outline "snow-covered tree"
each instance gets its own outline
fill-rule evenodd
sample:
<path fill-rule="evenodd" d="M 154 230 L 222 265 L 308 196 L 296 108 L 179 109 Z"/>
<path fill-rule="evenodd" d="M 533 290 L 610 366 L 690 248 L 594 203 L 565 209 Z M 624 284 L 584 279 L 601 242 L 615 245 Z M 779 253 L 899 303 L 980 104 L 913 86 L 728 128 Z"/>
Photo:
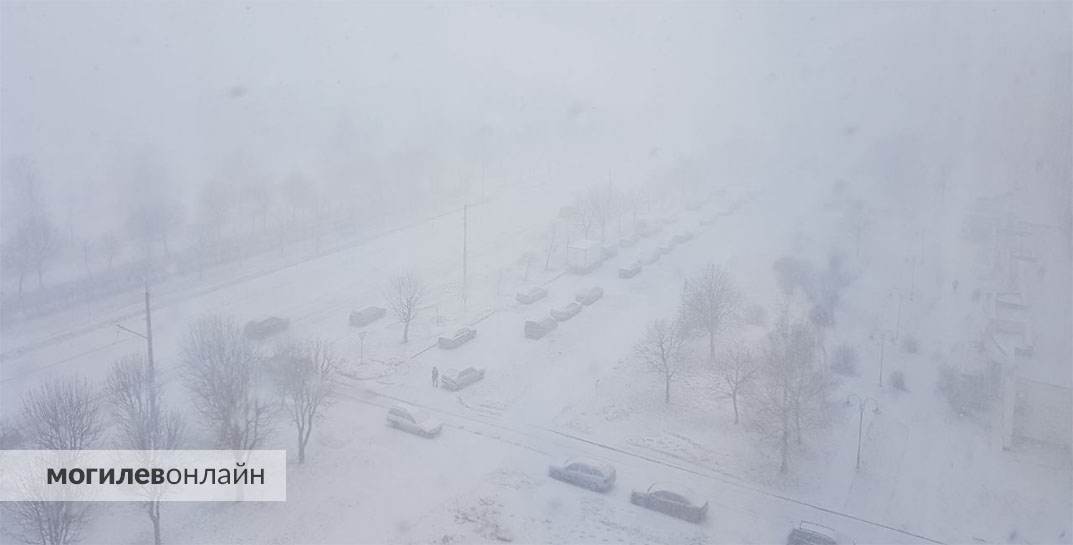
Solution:
<path fill-rule="evenodd" d="M 290 344 L 284 347 L 274 359 L 274 367 L 276 387 L 286 412 L 296 429 L 298 449 L 298 463 L 304 463 L 308 443 L 314 424 L 330 401 L 337 383 L 337 373 L 344 361 L 333 349 L 330 343 L 318 340 Z"/>
<path fill-rule="evenodd" d="M 165 409 L 160 386 L 155 380 L 144 357 L 132 354 L 115 363 L 106 383 L 106 392 L 113 408 L 113 421 L 119 428 L 119 436 L 122 448 L 134 450 L 172 450 L 178 448 L 182 439 L 184 423 L 179 413 Z M 161 502 L 154 499 L 143 503 L 153 527 L 154 543 L 160 545 L 162 541 L 161 532 Z"/>
<path fill-rule="evenodd" d="M 743 300 L 740 292 L 725 270 L 714 265 L 707 265 L 696 275 L 685 282 L 682 295 L 681 316 L 684 325 L 691 330 L 703 332 L 708 337 L 709 359 L 714 362 L 715 358 L 717 336 L 733 323 L 740 314 Z"/>
<path fill-rule="evenodd" d="M 688 338 L 687 332 L 680 321 L 676 320 L 671 321 L 660 319 L 649 323 L 644 338 L 635 346 L 635 351 L 642 362 L 652 370 L 659 373 L 664 380 L 665 392 L 665 403 L 670 403 L 671 384 L 675 376 L 680 372 L 685 360 L 685 343 Z"/>
<path fill-rule="evenodd" d="M 94 447 L 103 430 L 96 393 L 90 383 L 81 379 L 61 379 L 48 382 L 27 394 L 23 401 L 21 420 L 22 434 L 29 448 L 43 450 L 81 450 Z M 45 545 L 64 545 L 76 542 L 89 521 L 91 504 L 87 502 L 49 501 L 23 501 L 3 503 L 5 524 L 3 530 L 23 542 Z"/>
<path fill-rule="evenodd" d="M 260 446 L 271 431 L 275 406 L 264 391 L 261 358 L 256 348 L 245 336 L 241 328 L 229 319 L 221 316 L 206 316 L 194 323 L 187 332 L 180 345 L 184 381 L 194 401 L 194 406 L 214 434 L 217 447 L 233 450 L 251 450 Z"/>
<path fill-rule="evenodd" d="M 734 423 L 738 425 L 740 418 L 739 402 L 745 390 L 755 379 L 760 369 L 759 355 L 757 349 L 744 343 L 735 343 L 726 350 L 716 364 L 716 370 L 725 394 L 731 399 L 734 411 Z"/>
<path fill-rule="evenodd" d="M 403 333 L 402 342 L 407 344 L 410 324 L 416 318 L 420 304 L 426 295 L 427 289 L 425 285 L 417 275 L 411 272 L 398 275 L 392 278 L 384 291 L 384 297 L 391 312 L 403 325 Z"/>
<path fill-rule="evenodd" d="M 825 421 L 833 382 L 829 374 L 816 363 L 816 339 L 811 323 L 803 313 L 795 312 L 790 303 L 784 303 L 777 319 L 768 336 L 767 348 L 754 389 L 753 412 L 758 429 L 778 444 L 781 473 L 789 470 L 791 439 L 801 442 L 804 430 L 822 425 Z"/>

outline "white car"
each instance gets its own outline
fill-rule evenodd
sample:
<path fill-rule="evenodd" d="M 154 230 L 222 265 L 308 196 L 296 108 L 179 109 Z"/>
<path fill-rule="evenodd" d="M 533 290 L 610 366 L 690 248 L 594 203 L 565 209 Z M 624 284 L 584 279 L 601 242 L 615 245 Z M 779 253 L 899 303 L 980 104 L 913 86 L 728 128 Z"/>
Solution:
<path fill-rule="evenodd" d="M 460 370 L 446 370 L 440 379 L 440 384 L 441 388 L 451 391 L 456 391 L 461 389 L 483 379 L 485 374 L 485 369 L 470 366 Z"/>
<path fill-rule="evenodd" d="M 571 302 L 561 307 L 550 309 L 550 314 L 555 320 L 560 322 L 568 320 L 580 312 L 582 308 L 581 304 L 577 302 Z"/>
<path fill-rule="evenodd" d="M 416 409 L 400 405 L 396 405 L 389 409 L 387 416 L 388 425 L 404 431 L 428 438 L 438 436 L 442 430 L 442 422 L 435 419 L 426 411 Z"/>

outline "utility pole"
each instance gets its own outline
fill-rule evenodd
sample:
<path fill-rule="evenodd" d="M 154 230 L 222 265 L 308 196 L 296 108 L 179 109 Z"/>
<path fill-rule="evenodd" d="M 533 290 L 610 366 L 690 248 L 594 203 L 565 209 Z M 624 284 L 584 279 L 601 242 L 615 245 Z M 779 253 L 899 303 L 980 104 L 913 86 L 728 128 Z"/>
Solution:
<path fill-rule="evenodd" d="M 365 338 L 367 334 L 367 331 L 363 330 L 359 332 L 360 344 L 360 349 L 359 364 L 364 365 L 364 346 Z"/>
<path fill-rule="evenodd" d="M 468 227 L 468 203 L 465 203 L 463 210 L 463 231 L 462 274 L 462 295 L 464 306 L 467 304 L 467 299 L 468 265 L 467 261 Z"/>
<path fill-rule="evenodd" d="M 863 398 L 853 393 L 847 397 L 846 404 L 848 405 L 854 401 L 858 404 L 859 414 L 859 422 L 856 461 L 856 469 L 859 470 L 861 462 L 861 449 L 863 433 L 863 416 L 867 403 L 871 402 L 874 408 L 873 411 L 877 415 L 879 412 L 878 402 L 871 397 Z"/>
<path fill-rule="evenodd" d="M 884 335 L 881 331 L 879 335 L 880 351 L 879 381 L 879 387 L 882 388 L 883 386 L 883 377 L 884 361 L 885 343 L 885 339 Z"/>
<path fill-rule="evenodd" d="M 145 278 L 144 297 L 146 333 L 141 333 L 117 323 L 117 328 L 126 332 L 142 338 L 146 341 L 147 351 L 147 371 L 149 386 L 148 398 L 150 423 L 154 427 L 159 424 L 156 402 L 156 380 L 152 331 L 150 292 L 148 277 Z M 151 440 L 155 442 L 158 437 L 154 434 L 150 434 Z M 151 444 L 149 448 L 155 448 L 156 444 Z"/>

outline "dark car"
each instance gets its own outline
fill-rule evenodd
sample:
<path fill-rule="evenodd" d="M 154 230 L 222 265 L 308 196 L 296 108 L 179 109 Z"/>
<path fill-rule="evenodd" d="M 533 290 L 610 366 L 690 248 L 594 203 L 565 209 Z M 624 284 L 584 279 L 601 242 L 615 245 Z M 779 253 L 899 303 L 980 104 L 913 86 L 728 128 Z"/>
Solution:
<path fill-rule="evenodd" d="M 438 342 L 438 346 L 442 349 L 453 349 L 458 347 L 473 339 L 476 334 L 476 330 L 466 327 L 457 330 L 451 337 L 439 337 Z"/>
<path fill-rule="evenodd" d="M 485 374 L 485 370 L 480 368 L 472 367 L 467 367 L 459 371 L 451 370 L 447 370 L 440 376 L 440 386 L 449 391 L 457 391 L 483 379 Z"/>
<path fill-rule="evenodd" d="M 525 336 L 530 339 L 539 339 L 546 335 L 557 327 L 557 321 L 551 317 L 546 317 L 539 320 L 530 320 L 525 322 L 524 329 Z"/>
<path fill-rule="evenodd" d="M 555 479 L 599 492 L 606 492 L 613 487 L 616 477 L 615 469 L 611 465 L 587 460 L 577 459 L 579 460 L 570 460 L 561 466 L 549 465 L 549 476 Z"/>
<path fill-rule="evenodd" d="M 531 304 L 547 296 L 547 291 L 543 288 L 534 286 L 518 292 L 516 295 L 516 299 L 519 303 L 526 304 Z"/>
<path fill-rule="evenodd" d="M 632 491 L 630 499 L 631 503 L 694 523 L 700 523 L 705 519 L 708 508 L 708 501 L 699 506 L 684 493 L 662 485 L 654 484 L 644 492 Z"/>
<path fill-rule="evenodd" d="M 578 292 L 575 297 L 575 300 L 580 303 L 587 306 L 595 302 L 601 298 L 603 294 L 603 289 L 597 286 L 594 286 Z"/>
<path fill-rule="evenodd" d="M 787 545 L 837 545 L 840 543 L 848 543 L 848 541 L 840 541 L 836 531 L 828 527 L 818 524 L 806 521 L 802 521 L 797 528 L 792 529 L 787 539 Z"/>
<path fill-rule="evenodd" d="M 568 320 L 580 312 L 582 305 L 577 302 L 572 302 L 561 307 L 551 309 L 550 314 L 555 320 L 560 322 Z"/>
<path fill-rule="evenodd" d="M 631 278 L 640 273 L 642 269 L 642 265 L 640 261 L 634 261 L 629 264 L 621 267 L 618 270 L 618 277 L 625 279 Z"/>
<path fill-rule="evenodd" d="M 363 327 L 372 323 L 385 316 L 386 312 L 385 308 L 373 306 L 369 306 L 360 310 L 351 312 L 349 316 L 349 325 L 356 327 Z"/>
<path fill-rule="evenodd" d="M 282 332 L 288 329 L 289 325 L 289 320 L 282 318 L 273 316 L 260 320 L 249 321 L 244 328 L 245 337 L 255 340 L 259 340 L 264 339 Z"/>

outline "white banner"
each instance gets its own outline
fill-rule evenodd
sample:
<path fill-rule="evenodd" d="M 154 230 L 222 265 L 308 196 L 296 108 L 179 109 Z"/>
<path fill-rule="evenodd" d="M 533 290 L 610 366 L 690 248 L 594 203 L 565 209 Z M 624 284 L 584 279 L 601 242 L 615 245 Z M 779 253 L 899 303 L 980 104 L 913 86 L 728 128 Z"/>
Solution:
<path fill-rule="evenodd" d="M 231 451 L 227 450 L 179 450 L 157 451 L 115 450 L 50 451 L 46 450 L 0 450 L 0 501 L 286 501 L 286 450 Z"/>

